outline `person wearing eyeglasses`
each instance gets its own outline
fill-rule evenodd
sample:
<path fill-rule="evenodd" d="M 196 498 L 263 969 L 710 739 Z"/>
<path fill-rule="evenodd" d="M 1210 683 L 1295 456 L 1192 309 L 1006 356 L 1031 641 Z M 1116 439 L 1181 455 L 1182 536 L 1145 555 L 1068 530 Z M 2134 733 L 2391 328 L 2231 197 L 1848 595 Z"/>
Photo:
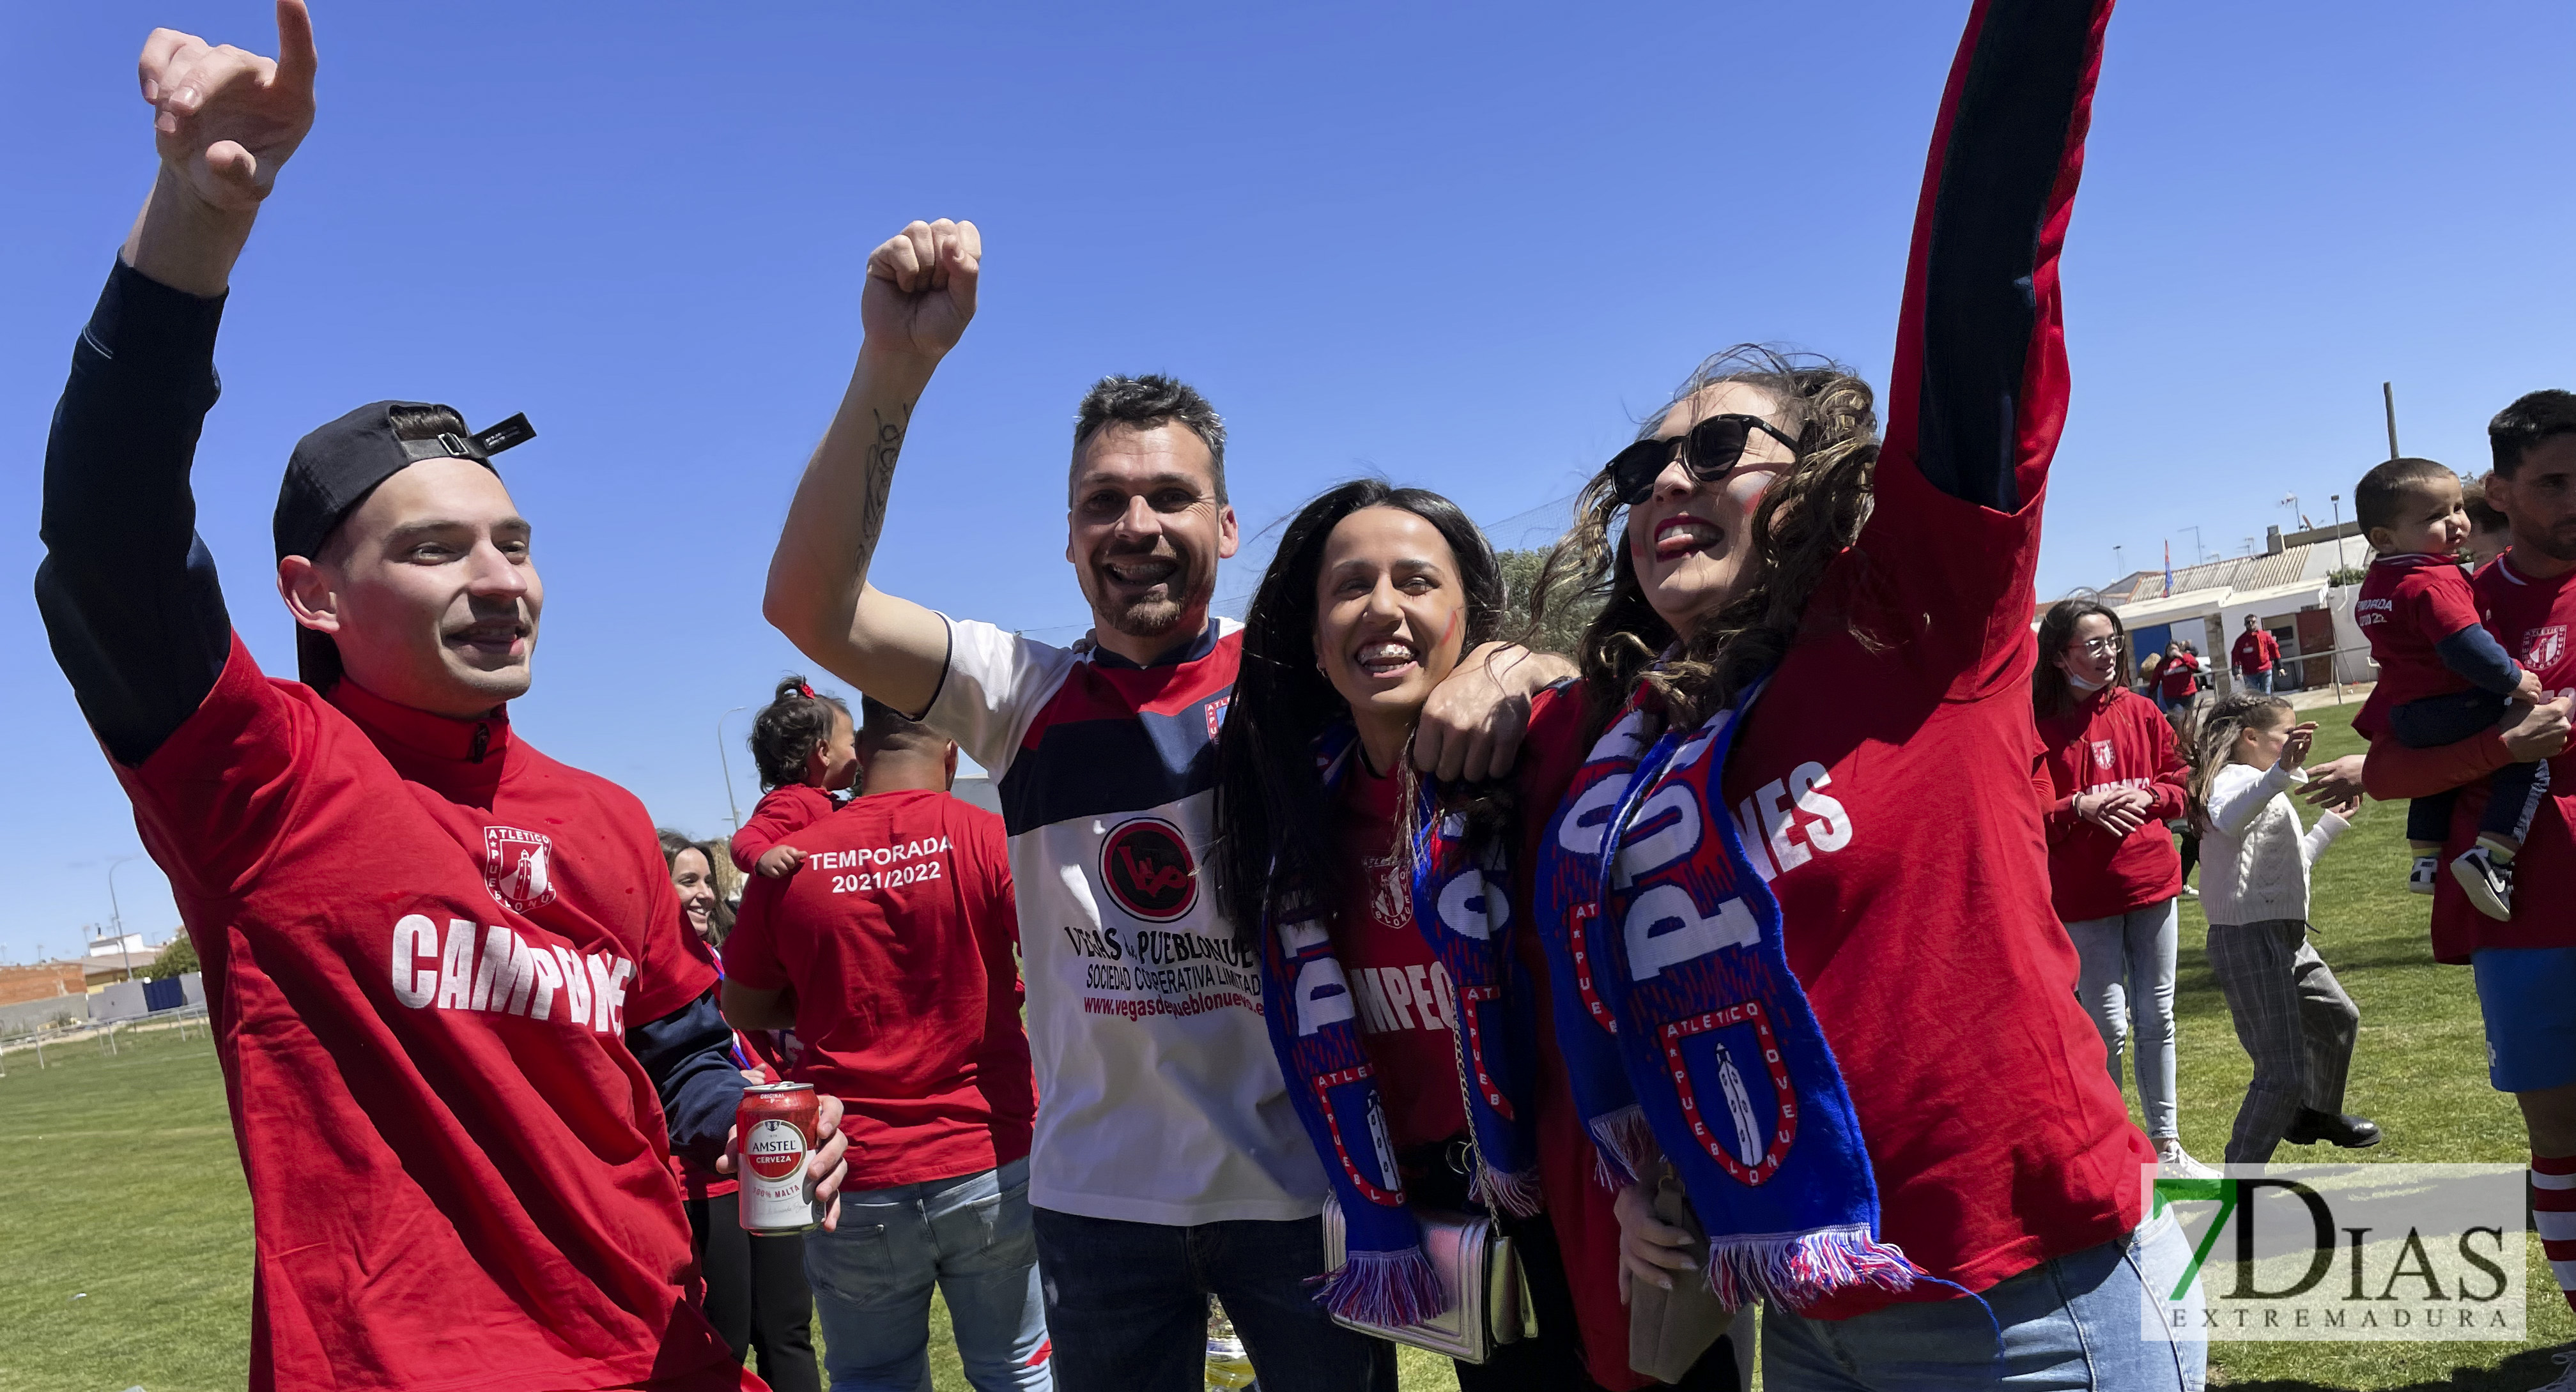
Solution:
<path fill-rule="evenodd" d="M 1557 1038 L 1570 1055 L 1607 1040 L 1657 1153 L 1638 1157 L 1610 1090 L 1579 1103 L 1608 1160 L 1634 1178 L 1617 1201 L 1630 1289 L 1709 1279 L 1722 1295 L 1761 1296 L 1764 1385 L 1778 1389 L 1993 1387 L 2004 1355 L 2015 1378 L 2097 1390 L 2199 1387 L 2206 1345 L 2140 1335 L 2148 1287 L 2197 1299 L 2180 1228 L 2145 1204 L 2155 1154 L 2104 1069 L 2099 1034 L 2069 989 L 2080 963 L 2052 907 L 2033 772 L 2030 608 L 2045 488 L 2069 401 L 2057 275 L 2110 5 L 2097 0 L 1982 0 L 1972 7 L 1937 120 L 1908 261 L 1883 437 L 1870 386 L 1840 364 L 1743 346 L 1708 359 L 1588 487 L 1537 594 L 1568 581 L 1607 598 L 1579 645 L 1589 754 L 1560 810 L 1540 868 L 1539 929 L 1586 942 L 1602 1024 L 1558 988 Z M 1658 1216 L 1656 1162 L 1674 1165 L 1706 1237 Z"/>
<path fill-rule="evenodd" d="M 2116 1085 L 2125 1042 L 2161 1174 L 2189 1178 L 2216 1177 L 2181 1145 L 2176 1107 L 2174 1001 L 2178 937 L 2176 903 L 2183 886 L 2183 868 L 2168 821 L 2184 816 L 2188 773 L 2171 727 L 2150 702 L 2118 683 L 2125 631 L 2115 612 L 2094 600 L 2068 599 L 2054 604 L 2040 623 L 2031 691 L 2038 734 L 2044 747 L 2034 777 L 2046 829 L 2052 902 L 2081 961 L 2078 994 L 2100 1032 Z"/>

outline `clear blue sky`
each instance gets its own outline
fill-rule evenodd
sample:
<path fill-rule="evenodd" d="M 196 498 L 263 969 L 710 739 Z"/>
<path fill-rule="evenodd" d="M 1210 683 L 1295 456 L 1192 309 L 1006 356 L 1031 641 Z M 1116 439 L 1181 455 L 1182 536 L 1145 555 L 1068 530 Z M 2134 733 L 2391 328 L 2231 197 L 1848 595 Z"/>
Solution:
<path fill-rule="evenodd" d="M 316 1 L 322 109 L 238 272 L 219 359 L 227 385 L 199 458 L 200 525 L 224 570 L 234 618 L 271 670 L 291 670 L 290 630 L 268 584 L 268 519 L 284 454 L 302 431 L 368 398 L 449 400 L 479 425 L 524 409 L 544 433 L 503 462 L 536 537 L 549 600 L 536 689 L 513 713 L 541 748 L 634 788 L 661 818 L 704 835 L 724 826 L 717 715 L 761 697 L 795 656 L 757 617 L 760 577 L 796 470 L 830 414 L 854 351 L 864 253 L 912 216 L 975 218 L 988 248 L 982 314 L 923 402 L 898 480 L 878 581 L 939 608 L 1036 630 L 1085 616 L 1062 552 L 1061 483 L 1072 403 L 1100 373 L 1166 369 L 1200 384 L 1231 420 L 1234 499 L 1251 531 L 1333 479 L 1369 470 L 1448 491 L 1489 520 L 1567 495 L 1703 353 L 1748 338 L 1827 350 L 1881 381 L 1930 119 L 1966 5 L 1952 0 L 1576 7 L 1338 5 L 630 6 Z M 2576 11 L 2558 3 L 2140 3 L 2116 17 L 2064 273 L 2075 403 L 2052 494 L 2041 590 L 2052 595 L 2194 542 L 2233 554 L 2296 494 L 2315 518 L 2382 452 L 2378 383 L 2394 379 L 2407 450 L 2480 466 L 2485 417 L 2524 389 L 2576 385 L 2576 259 L 2564 58 L 2576 45 Z M 153 169 L 133 56 L 155 22 L 271 50 L 268 5 L 248 0 L 12 7 L 0 127 L 15 132 L 0 351 L 0 572 L 18 577 L 0 610 L 0 699 L 17 742 L 0 808 L 19 890 L 0 913 L 0 960 L 63 952 L 108 911 L 108 864 L 139 849 L 126 807 L 49 657 L 31 599 L 40 458 L 69 347 Z M 160 935 L 177 921 L 158 873 L 140 861 L 120 872 L 127 924 Z M 738 797 L 753 797 L 733 720 Z"/>

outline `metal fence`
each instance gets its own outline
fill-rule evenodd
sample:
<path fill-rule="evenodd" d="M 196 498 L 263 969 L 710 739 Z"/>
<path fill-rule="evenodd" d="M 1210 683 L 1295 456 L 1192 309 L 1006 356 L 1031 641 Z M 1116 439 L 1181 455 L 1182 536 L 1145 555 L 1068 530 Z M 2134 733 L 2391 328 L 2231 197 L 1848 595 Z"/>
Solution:
<path fill-rule="evenodd" d="M 210 1030 L 206 1006 L 201 1002 L 116 1020 L 63 1022 L 53 1027 L 30 1029 L 20 1033 L 0 1034 L 0 1077 L 6 1077 L 12 1066 L 24 1068 L 31 1057 L 38 1070 L 58 1064 L 64 1051 L 85 1046 L 109 1058 L 120 1054 L 120 1037 L 140 1031 L 163 1032 L 175 1030 L 182 1041 Z"/>

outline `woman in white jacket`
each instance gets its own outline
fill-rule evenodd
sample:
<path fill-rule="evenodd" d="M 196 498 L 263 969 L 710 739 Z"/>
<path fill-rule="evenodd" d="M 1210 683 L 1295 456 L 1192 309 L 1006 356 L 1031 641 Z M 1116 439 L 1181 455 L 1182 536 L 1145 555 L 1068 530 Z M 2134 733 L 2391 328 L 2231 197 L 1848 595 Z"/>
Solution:
<path fill-rule="evenodd" d="M 2307 938 L 2311 864 L 2358 813 L 2358 798 L 2327 808 L 2314 829 L 2303 830 L 2288 790 L 2306 781 L 2302 768 L 2316 726 L 2294 722 L 2290 703 L 2268 694 L 2235 694 L 2220 701 L 2202 716 L 2188 801 L 2193 821 L 2202 831 L 2202 905 L 2209 920 L 2208 957 L 2255 1070 L 2224 1156 L 2227 1163 L 2266 1163 L 2282 1139 L 2304 1146 L 2323 1139 L 2346 1148 L 2375 1144 L 2382 1134 L 2374 1122 L 2341 1112 L 2359 1012 Z"/>

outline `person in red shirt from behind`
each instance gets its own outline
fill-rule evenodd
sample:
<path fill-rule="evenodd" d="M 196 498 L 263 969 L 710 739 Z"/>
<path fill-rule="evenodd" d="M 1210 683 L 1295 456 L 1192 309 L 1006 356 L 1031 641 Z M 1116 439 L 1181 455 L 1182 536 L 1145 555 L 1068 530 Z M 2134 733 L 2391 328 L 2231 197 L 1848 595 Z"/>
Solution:
<path fill-rule="evenodd" d="M 2244 629 L 2231 649 L 2231 662 L 2247 690 L 2268 694 L 2272 692 L 2275 668 L 2280 656 L 2279 641 L 2261 627 L 2260 619 L 2249 613 L 2245 618 Z"/>
<path fill-rule="evenodd" d="M 2483 1016 L 2493 1088 L 2513 1094 L 2527 1123 L 2535 1225 L 2565 1297 L 2576 1307 L 2576 830 L 2576 760 L 2566 755 L 2572 692 L 2576 687 L 2576 502 L 2576 393 L 2544 389 L 2516 400 L 2489 423 L 2496 471 L 2486 480 L 2486 497 L 2508 518 L 2513 545 L 2478 575 L 2473 587 L 2489 633 L 2538 677 L 2546 700 L 2446 747 L 2412 749 L 2388 730 L 2376 733 L 2364 771 L 2373 798 L 2415 798 L 2459 788 L 2444 850 L 2458 853 L 2478 834 L 2483 780 L 2498 770 L 2528 760 L 2549 759 L 2556 774 L 2529 828 L 2520 862 L 2521 911 L 2506 923 L 2484 916 L 2469 904 L 2464 885 L 2439 884 L 2431 910 L 2432 947 L 2436 961 L 2471 965 Z"/>
<path fill-rule="evenodd" d="M 474 433 L 451 408 L 416 402 L 371 402 L 304 436 L 290 455 L 274 516 L 274 584 L 295 622 L 299 682 L 266 675 L 232 624 L 210 552 L 195 532 L 194 450 L 220 389 L 212 360 L 232 270 L 277 175 L 311 126 L 316 49 L 302 0 L 280 0 L 276 60 L 163 29 L 147 38 L 138 66 L 157 129 L 159 174 L 79 340 L 47 446 L 37 598 L 56 657 L 121 784 L 203 962 L 214 1039 L 251 1205 L 255 1260 L 248 1384 L 253 1389 L 722 1392 L 757 1386 L 704 1318 L 672 1151 L 719 1156 L 741 1091 L 705 950 L 686 935 L 650 820 L 631 793 L 541 755 L 513 732 L 507 704 L 528 692 L 544 596 L 524 518 L 490 459 L 533 434 L 522 420 Z M 837 1133 L 807 1171 L 825 1201 L 837 1186 Z"/>
<path fill-rule="evenodd" d="M 741 872 L 779 879 L 793 874 L 802 865 L 802 852 L 783 843 L 790 835 L 833 813 L 841 804 L 834 795 L 853 786 L 859 772 L 852 719 L 846 702 L 836 695 L 818 694 L 802 676 L 791 675 L 779 683 L 772 701 L 755 715 L 749 741 L 764 793 L 753 814 L 732 836 L 728 853 Z"/>
<path fill-rule="evenodd" d="M 2188 644 L 2180 640 L 2173 640 L 2169 645 L 2159 675 L 2159 704 L 2169 714 L 2187 713 L 2199 689 L 2200 661 Z"/>
<path fill-rule="evenodd" d="M 1035 1092 L 1015 950 L 1018 927 L 1002 819 L 951 796 L 958 747 L 875 700 L 864 700 L 858 751 L 866 794 L 787 840 L 803 859 L 793 878 L 753 878 L 725 947 L 724 1014 L 741 1030 L 793 1028 L 804 1047 L 786 1075 L 840 1101 L 852 1159 L 841 1233 L 807 1233 L 806 1262 L 823 1330 L 831 1387 L 909 1389 L 927 1383 L 928 1315 L 933 1284 L 944 1294 L 966 1376 L 982 1392 L 1052 1386 L 1027 1188 Z"/>
<path fill-rule="evenodd" d="M 2114 1080 L 2135 1013 L 2133 1072 L 2161 1172 L 2179 1177 L 2216 1178 L 2180 1145 L 2176 1101 L 2173 1003 L 2178 945 L 2176 902 L 2182 887 L 2183 867 L 2167 822 L 2184 814 L 2186 772 L 2171 727 L 2150 703 L 2118 682 L 2125 633 L 2116 614 L 2096 601 L 2069 598 L 2053 606 L 2040 625 L 2031 693 L 2042 746 L 2034 782 L 2044 810 L 2053 905 L 2080 957 L 2079 995 L 2102 1036 Z"/>

